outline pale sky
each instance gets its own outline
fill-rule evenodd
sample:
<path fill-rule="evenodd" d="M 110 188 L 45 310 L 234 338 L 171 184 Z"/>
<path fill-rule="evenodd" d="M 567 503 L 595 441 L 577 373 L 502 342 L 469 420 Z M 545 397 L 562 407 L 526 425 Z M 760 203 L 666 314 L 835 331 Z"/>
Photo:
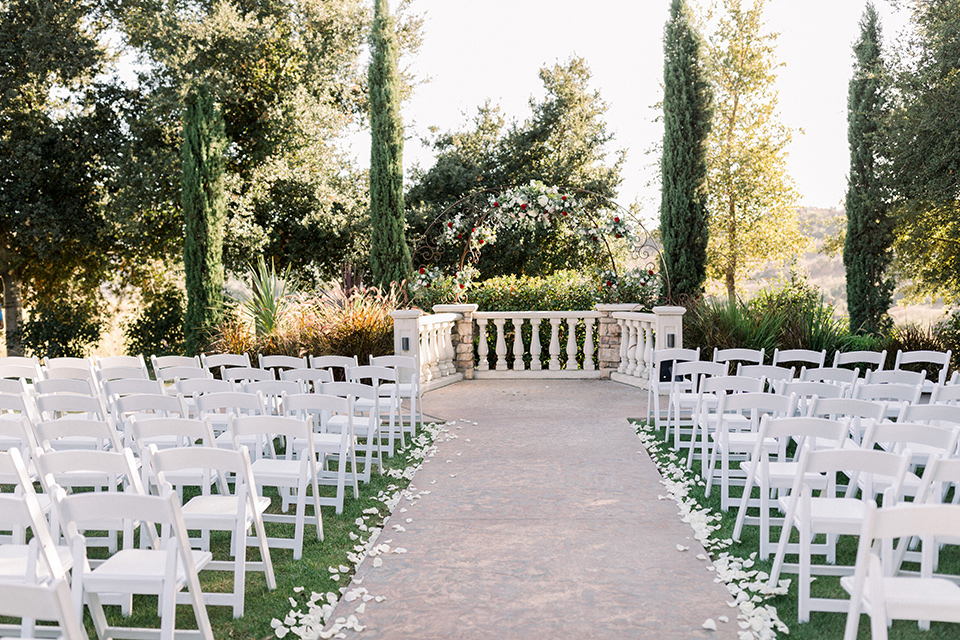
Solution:
<path fill-rule="evenodd" d="M 462 129 L 487 98 L 500 105 L 508 119 L 529 117 L 529 97 L 544 95 L 538 73 L 540 67 L 569 59 L 574 54 L 585 58 L 593 74 L 592 85 L 609 105 L 605 120 L 615 137 L 611 149 L 628 149 L 619 201 L 622 206 L 640 200 L 643 218 L 656 219 L 660 193 L 648 183 L 656 176 L 656 157 L 645 153 L 663 136 L 653 105 L 660 101 L 663 64 L 662 33 L 671 0 L 412 0 L 412 11 L 425 14 L 423 47 L 410 63 L 416 76 L 430 78 L 404 106 L 403 115 L 408 134 L 404 154 L 405 165 L 431 166 L 433 153 L 418 142 L 433 125 L 444 131 Z M 849 160 L 846 133 L 847 88 L 852 66 L 852 45 L 859 34 L 859 21 L 866 3 L 861 0 L 770 0 L 766 10 L 768 30 L 780 32 L 776 53 L 784 66 L 778 71 L 779 109 L 783 123 L 796 130 L 787 164 L 805 205 L 825 207 L 842 206 Z M 887 47 L 907 22 L 905 11 L 894 11 L 886 0 L 875 0 Z M 363 133 L 351 139 L 352 148 L 362 166 L 369 165 L 369 136 Z"/>

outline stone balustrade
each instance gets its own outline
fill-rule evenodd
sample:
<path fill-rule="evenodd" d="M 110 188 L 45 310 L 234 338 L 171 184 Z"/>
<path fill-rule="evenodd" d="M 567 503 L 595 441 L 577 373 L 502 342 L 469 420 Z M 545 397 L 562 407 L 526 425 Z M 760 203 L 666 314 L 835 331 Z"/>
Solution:
<path fill-rule="evenodd" d="M 652 313 L 637 312 L 633 304 L 599 305 L 592 311 L 562 311 L 478 312 L 476 304 L 436 305 L 433 314 L 426 314 L 417 309 L 393 312 L 395 354 L 415 356 L 420 364 L 421 382 L 425 391 L 465 379 L 484 378 L 605 378 L 645 388 L 651 372 L 653 349 L 682 347 L 682 307 L 655 307 Z"/>

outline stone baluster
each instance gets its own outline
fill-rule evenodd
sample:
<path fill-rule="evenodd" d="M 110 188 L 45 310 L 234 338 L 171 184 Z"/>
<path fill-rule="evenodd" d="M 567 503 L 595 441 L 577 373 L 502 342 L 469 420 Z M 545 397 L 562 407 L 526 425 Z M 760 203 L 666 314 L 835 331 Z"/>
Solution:
<path fill-rule="evenodd" d="M 594 357 L 594 340 L 593 331 L 595 318 L 585 318 L 584 321 L 585 330 L 584 353 L 583 370 L 595 370 Z"/>
<path fill-rule="evenodd" d="M 531 361 L 530 366 L 531 370 L 538 371 L 542 369 L 542 366 L 540 358 L 541 354 L 541 348 L 539 332 L 542 319 L 540 318 L 531 318 L 531 326 L 532 330 L 530 351 L 531 353 Z"/>
<path fill-rule="evenodd" d="M 505 330 L 504 332 L 505 318 L 495 318 L 494 323 L 496 327 L 497 335 L 495 351 L 497 357 L 497 361 L 495 369 L 498 371 L 505 371 L 508 369 L 506 359 Z"/>
<path fill-rule="evenodd" d="M 431 380 L 430 358 L 429 345 L 429 327 L 420 327 L 419 334 L 419 360 L 421 372 L 421 381 L 426 382 Z"/>
<path fill-rule="evenodd" d="M 634 321 L 637 337 L 634 356 L 636 364 L 634 369 L 633 376 L 641 378 L 646 377 L 647 373 L 647 364 L 645 356 L 646 352 L 646 334 L 644 324 L 639 321 Z"/>
<path fill-rule="evenodd" d="M 628 335 L 627 350 L 627 358 L 628 364 L 625 373 L 631 376 L 635 375 L 638 365 L 637 357 L 638 339 L 638 330 L 635 321 L 631 320 L 625 320 L 625 326 Z"/>
<path fill-rule="evenodd" d="M 645 373 L 649 374 L 658 375 L 658 373 L 653 371 L 653 361 L 654 339 L 655 339 L 653 326 L 647 324 L 644 329 L 645 337 L 644 363 L 646 369 Z"/>
<path fill-rule="evenodd" d="M 438 324 L 434 323 L 429 326 L 428 336 L 429 336 L 428 344 L 430 369 L 431 373 L 431 379 L 439 379 L 442 375 L 439 365 L 440 359 L 440 329 Z"/>
<path fill-rule="evenodd" d="M 559 327 L 561 322 L 560 318 L 551 317 L 549 319 L 551 326 L 551 339 L 549 347 L 549 370 L 559 370 L 561 369 L 559 358 L 560 349 L 559 338 Z"/>
<path fill-rule="evenodd" d="M 444 322 L 441 331 L 441 358 L 440 367 L 442 376 L 446 376 L 453 375 L 456 371 L 454 360 L 455 355 L 453 346 L 452 337 L 454 322 Z"/>
<path fill-rule="evenodd" d="M 576 358 L 577 354 L 576 327 L 579 318 L 574 317 L 566 319 L 568 330 L 566 350 L 567 357 L 566 362 L 566 369 L 572 371 L 578 369 Z"/>
<path fill-rule="evenodd" d="M 511 319 L 515 333 L 513 345 L 513 349 L 514 361 L 512 369 L 515 371 L 523 371 L 527 369 L 524 361 L 524 356 L 525 350 L 522 338 L 522 329 L 524 322 L 523 317 Z"/>
<path fill-rule="evenodd" d="M 619 319 L 617 320 L 620 331 L 620 363 L 617 369 L 618 373 L 626 373 L 628 366 L 629 332 L 626 320 Z"/>
<path fill-rule="evenodd" d="M 477 318 L 477 322 L 479 326 L 479 336 L 478 353 L 479 361 L 477 369 L 479 371 L 488 371 L 489 369 L 487 333 L 487 326 L 488 320 L 485 318 Z"/>

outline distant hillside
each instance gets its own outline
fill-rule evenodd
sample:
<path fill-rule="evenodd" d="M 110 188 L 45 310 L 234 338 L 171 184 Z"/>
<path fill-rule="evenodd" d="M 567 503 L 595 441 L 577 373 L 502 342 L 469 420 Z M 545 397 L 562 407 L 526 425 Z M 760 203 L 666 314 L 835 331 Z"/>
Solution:
<path fill-rule="evenodd" d="M 828 208 L 805 207 L 800 210 L 799 216 L 803 230 L 813 239 L 813 249 L 799 257 L 795 268 L 801 273 L 807 275 L 810 282 L 820 288 L 826 300 L 835 306 L 841 315 L 846 315 L 847 309 L 844 266 L 840 250 L 829 255 L 821 252 L 828 238 L 836 236 L 838 231 L 845 223 L 845 210 L 836 207 Z M 897 323 L 914 322 L 924 324 L 937 321 L 943 313 L 943 304 L 904 304 L 902 294 L 896 293 L 895 306 L 890 312 Z M 752 293 L 782 275 L 784 270 L 771 268 L 758 275 L 744 289 Z"/>

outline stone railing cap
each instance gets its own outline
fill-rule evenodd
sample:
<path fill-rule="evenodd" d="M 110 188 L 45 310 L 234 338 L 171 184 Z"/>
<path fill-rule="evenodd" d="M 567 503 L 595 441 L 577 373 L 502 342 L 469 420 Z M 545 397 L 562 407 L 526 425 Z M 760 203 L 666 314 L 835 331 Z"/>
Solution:
<path fill-rule="evenodd" d="M 419 309 L 404 309 L 402 310 L 398 310 L 391 312 L 391 316 L 395 319 L 400 319 L 419 318 L 424 312 Z"/>
<path fill-rule="evenodd" d="M 607 311 L 612 312 L 625 311 L 629 312 L 641 307 L 642 305 L 635 303 L 611 303 L 607 304 L 599 304 L 595 305 L 595 310 L 605 312 Z"/>
<path fill-rule="evenodd" d="M 478 304 L 439 304 L 433 306 L 433 311 L 436 313 L 475 313 L 478 309 Z"/>
<path fill-rule="evenodd" d="M 658 306 L 653 308 L 653 312 L 660 315 L 683 315 L 686 311 L 686 307 L 676 306 Z"/>

